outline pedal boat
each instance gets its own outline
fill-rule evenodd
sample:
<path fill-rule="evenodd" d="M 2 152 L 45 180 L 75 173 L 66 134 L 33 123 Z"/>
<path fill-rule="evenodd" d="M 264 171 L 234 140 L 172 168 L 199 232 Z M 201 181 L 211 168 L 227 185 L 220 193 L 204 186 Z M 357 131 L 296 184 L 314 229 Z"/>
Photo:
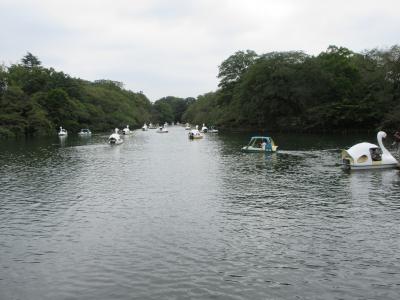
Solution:
<path fill-rule="evenodd" d="M 198 129 L 192 129 L 194 130 L 190 130 L 190 132 L 188 134 L 189 139 L 193 140 L 196 139 L 202 139 L 203 137 L 203 136 Z"/>
<path fill-rule="evenodd" d="M 242 147 L 241 151 L 247 153 L 251 153 L 276 152 L 278 147 L 277 145 L 276 145 L 271 137 L 263 136 L 256 136 L 252 137 L 248 145 L 243 147 Z"/>
<path fill-rule="evenodd" d="M 344 168 L 351 170 L 373 169 L 394 168 L 399 167 L 399 163 L 385 147 L 383 144 L 382 139 L 387 137 L 385 132 L 381 131 L 377 133 L 377 141 L 379 146 L 371 143 L 365 142 L 359 143 L 346 150 L 342 150 L 341 156 Z"/>
<path fill-rule="evenodd" d="M 118 128 L 115 128 L 115 132 L 109 136 L 108 143 L 111 145 L 115 145 L 122 144 L 124 141 L 121 137 L 119 133 L 118 134 L 119 130 Z"/>

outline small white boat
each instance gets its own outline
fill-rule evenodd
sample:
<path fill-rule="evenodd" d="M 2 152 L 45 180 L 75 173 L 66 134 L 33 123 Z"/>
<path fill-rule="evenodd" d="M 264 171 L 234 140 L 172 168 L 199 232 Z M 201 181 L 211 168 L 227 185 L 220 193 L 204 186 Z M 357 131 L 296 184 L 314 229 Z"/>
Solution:
<path fill-rule="evenodd" d="M 88 129 L 81 129 L 79 133 L 78 131 L 78 135 L 81 136 L 90 136 L 92 134 L 90 130 Z"/>
<path fill-rule="evenodd" d="M 148 129 L 148 127 L 146 123 L 144 123 L 144 125 L 142 127 L 142 131 L 147 131 Z"/>
<path fill-rule="evenodd" d="M 151 123 L 150 123 L 148 128 L 151 129 L 156 129 L 157 127 Z"/>
<path fill-rule="evenodd" d="M 202 139 L 203 137 L 203 136 L 198 129 L 192 129 L 194 130 L 190 130 L 188 134 L 189 139 Z"/>
<path fill-rule="evenodd" d="M 108 140 L 109 144 L 114 145 L 122 144 L 124 141 L 121 137 L 119 133 L 118 134 L 119 130 L 118 128 L 115 128 L 115 132 L 112 134 L 110 136 Z"/>
<path fill-rule="evenodd" d="M 168 133 L 168 130 L 164 127 L 160 126 L 158 130 L 157 129 L 157 133 Z"/>
<path fill-rule="evenodd" d="M 126 125 L 126 128 L 123 129 L 122 132 L 124 135 L 129 135 L 131 132 L 129 128 L 129 125 Z"/>
<path fill-rule="evenodd" d="M 394 168 L 398 167 L 398 162 L 386 148 L 383 144 L 382 139 L 386 137 L 386 133 L 382 131 L 377 133 L 377 138 L 378 146 L 374 144 L 366 142 L 360 143 L 353 146 L 347 150 L 342 150 L 341 156 L 344 168 L 352 170 L 370 169 Z"/>
<path fill-rule="evenodd" d="M 188 123 L 186 123 L 185 130 L 191 130 L 190 124 Z"/>
<path fill-rule="evenodd" d="M 272 138 L 267 136 L 256 136 L 252 137 L 248 145 L 243 147 L 242 147 L 241 151 L 244 152 L 248 153 L 259 152 L 276 152 L 278 147 L 274 142 Z"/>
<path fill-rule="evenodd" d="M 208 128 L 206 127 L 204 123 L 203 124 L 201 131 L 203 133 L 207 133 L 208 132 Z"/>
<path fill-rule="evenodd" d="M 169 124 L 166 122 L 164 124 L 164 128 L 166 128 Z"/>
<path fill-rule="evenodd" d="M 214 126 L 210 126 L 212 127 L 208 130 L 208 133 L 218 133 L 219 132 L 218 129 L 217 130 Z"/>
<path fill-rule="evenodd" d="M 67 134 L 68 134 L 66 129 L 65 129 L 60 126 L 60 129 L 58 133 L 59 136 L 67 136 Z"/>

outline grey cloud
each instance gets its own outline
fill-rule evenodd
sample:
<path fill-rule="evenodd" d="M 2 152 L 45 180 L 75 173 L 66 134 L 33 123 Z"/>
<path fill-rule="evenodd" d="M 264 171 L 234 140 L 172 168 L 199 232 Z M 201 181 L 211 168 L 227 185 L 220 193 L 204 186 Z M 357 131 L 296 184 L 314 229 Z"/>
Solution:
<path fill-rule="evenodd" d="M 1 44 L 0 61 L 17 61 L 28 50 L 39 56 L 44 64 L 88 80 L 107 78 L 124 82 L 127 88 L 134 90 L 142 90 L 153 100 L 169 95 L 186 97 L 193 96 L 216 89 L 218 66 L 222 61 L 237 50 L 252 49 L 259 53 L 265 53 L 270 51 L 303 50 L 308 53 L 316 54 L 324 50 L 331 44 L 341 45 L 357 51 L 368 48 L 398 44 L 399 19 L 396 14 L 399 10 L 400 4 L 393 0 L 372 1 L 340 0 L 333 2 L 305 0 L 283 0 L 279 1 L 257 0 L 242 1 L 236 0 L 173 0 L 169 1 L 155 0 L 140 1 L 122 0 L 115 1 L 107 0 L 65 0 L 19 1 L 3 0 L 0 4 L 0 33 L 6 42 Z"/>

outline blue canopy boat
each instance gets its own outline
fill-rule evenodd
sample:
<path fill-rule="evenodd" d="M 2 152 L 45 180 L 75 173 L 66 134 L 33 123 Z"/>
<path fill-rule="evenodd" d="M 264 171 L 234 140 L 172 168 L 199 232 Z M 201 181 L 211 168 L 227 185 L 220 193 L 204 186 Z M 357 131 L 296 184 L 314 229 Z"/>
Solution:
<path fill-rule="evenodd" d="M 276 152 L 278 147 L 274 142 L 272 138 L 271 137 L 263 136 L 256 136 L 252 137 L 248 145 L 243 147 L 241 150 L 243 152 Z"/>

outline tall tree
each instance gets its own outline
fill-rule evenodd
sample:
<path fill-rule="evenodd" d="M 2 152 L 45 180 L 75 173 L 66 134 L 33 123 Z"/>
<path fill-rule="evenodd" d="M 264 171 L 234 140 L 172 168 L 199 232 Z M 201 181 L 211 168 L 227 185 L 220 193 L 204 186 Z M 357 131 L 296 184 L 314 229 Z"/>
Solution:
<path fill-rule="evenodd" d="M 5 66 L 1 65 L 0 66 L 0 96 L 4 94 L 7 89 L 7 74 Z"/>
<path fill-rule="evenodd" d="M 241 76 L 247 69 L 250 66 L 255 62 L 258 56 L 255 51 L 251 50 L 244 51 L 238 51 L 234 54 L 229 57 L 219 66 L 219 70 L 218 77 L 220 80 L 218 86 L 222 88 L 227 88 L 231 86 L 238 81 Z"/>
<path fill-rule="evenodd" d="M 41 66 L 41 63 L 39 59 L 31 53 L 30 52 L 26 52 L 28 53 L 21 59 L 21 61 L 24 67 L 31 69 L 37 67 Z"/>

